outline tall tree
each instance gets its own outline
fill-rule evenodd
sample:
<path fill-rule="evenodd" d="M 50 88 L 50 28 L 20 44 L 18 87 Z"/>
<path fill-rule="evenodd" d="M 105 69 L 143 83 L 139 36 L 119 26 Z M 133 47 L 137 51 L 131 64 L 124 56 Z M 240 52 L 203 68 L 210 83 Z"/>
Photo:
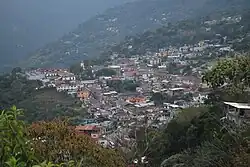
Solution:
<path fill-rule="evenodd" d="M 98 166 L 107 167 L 123 167 L 124 163 L 123 158 L 114 150 L 107 149 L 103 148 L 97 144 L 89 137 L 85 135 L 80 135 L 76 134 L 73 127 L 70 128 L 68 122 L 59 120 L 55 120 L 52 122 L 40 122 L 32 124 L 28 129 L 29 131 L 29 136 L 34 140 L 32 145 L 34 149 L 36 154 L 42 161 L 47 160 L 57 163 L 64 163 L 73 160 L 76 162 L 81 160 L 83 157 L 83 164 L 86 166 L 100 167 Z"/>
<path fill-rule="evenodd" d="M 207 83 L 211 88 L 218 91 L 219 89 L 235 97 L 234 99 L 239 99 L 243 98 L 242 100 L 247 100 L 248 98 L 243 99 L 245 98 L 243 96 L 246 91 L 250 86 L 250 58 L 247 56 L 239 56 L 241 57 L 237 57 L 229 59 L 224 59 L 219 61 L 208 71 L 207 71 L 203 77 L 203 81 Z"/>
<path fill-rule="evenodd" d="M 23 112 L 15 107 L 12 107 L 11 109 L 0 112 L 0 166 L 3 167 L 60 167 L 73 167 L 77 166 L 82 167 L 123 167 L 125 166 L 123 158 L 114 150 L 103 148 L 92 140 L 92 139 L 84 135 L 79 135 L 74 132 L 74 127 L 73 129 L 68 126 L 67 122 L 58 120 L 51 122 L 39 122 L 28 127 L 23 121 L 18 120 L 18 118 Z"/>

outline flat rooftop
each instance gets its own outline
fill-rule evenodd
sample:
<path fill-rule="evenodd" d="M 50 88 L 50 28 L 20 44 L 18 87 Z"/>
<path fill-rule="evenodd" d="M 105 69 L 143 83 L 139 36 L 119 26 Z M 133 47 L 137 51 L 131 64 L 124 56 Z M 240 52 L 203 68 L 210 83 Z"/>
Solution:
<path fill-rule="evenodd" d="M 178 91 L 185 90 L 185 88 L 171 88 L 170 91 Z"/>
<path fill-rule="evenodd" d="M 234 107 L 240 109 L 250 109 L 250 104 L 248 103 L 242 103 L 228 102 L 224 102 L 224 104 Z"/>

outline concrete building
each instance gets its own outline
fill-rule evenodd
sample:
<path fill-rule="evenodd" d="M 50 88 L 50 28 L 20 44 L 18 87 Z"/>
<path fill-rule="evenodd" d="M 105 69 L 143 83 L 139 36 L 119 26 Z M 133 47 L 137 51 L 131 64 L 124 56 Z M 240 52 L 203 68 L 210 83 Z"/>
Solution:
<path fill-rule="evenodd" d="M 238 125 L 246 124 L 250 123 L 250 104 L 248 103 L 240 103 L 228 102 L 224 102 L 224 110 L 226 114 L 226 118 L 231 121 L 232 121 Z"/>

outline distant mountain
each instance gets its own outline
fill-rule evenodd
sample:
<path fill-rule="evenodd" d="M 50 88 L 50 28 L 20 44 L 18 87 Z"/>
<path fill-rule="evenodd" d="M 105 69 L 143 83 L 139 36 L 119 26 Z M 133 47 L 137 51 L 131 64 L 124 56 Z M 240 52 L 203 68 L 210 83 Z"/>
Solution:
<path fill-rule="evenodd" d="M 248 10 L 240 10 L 242 11 L 231 10 L 220 12 L 214 13 L 202 18 L 193 19 L 185 20 L 163 26 L 159 28 L 154 31 L 148 31 L 138 35 L 128 37 L 124 40 L 118 44 L 108 49 L 108 53 L 115 53 L 121 56 L 130 57 L 134 55 L 144 55 L 150 52 L 152 53 L 159 52 L 160 49 L 164 49 L 170 46 L 177 47 L 181 47 L 185 45 L 196 45 L 199 41 L 209 40 L 210 44 L 229 45 L 236 51 L 243 52 L 250 52 L 250 35 L 249 37 L 250 29 L 250 5 Z"/>
<path fill-rule="evenodd" d="M 48 43 L 57 40 L 65 34 L 75 28 L 79 24 L 111 7 L 113 7 L 134 0 L 71 0 L 23 0 L 0 0 L 0 69 L 7 66 L 9 64 L 21 59 L 29 53 L 33 52 Z"/>
<path fill-rule="evenodd" d="M 32 54 L 24 61 L 19 64 L 25 67 L 38 67 L 61 66 L 68 66 L 75 62 L 86 58 L 100 55 L 103 50 L 108 46 L 113 45 L 117 43 L 126 36 L 130 36 L 163 26 L 170 22 L 175 22 L 181 20 L 198 17 L 205 16 L 209 14 L 223 10 L 234 9 L 241 10 L 250 5 L 249 0 L 142 0 L 130 3 L 114 8 L 108 10 L 102 14 L 92 18 L 77 27 L 78 28 L 64 36 L 59 40 L 53 43 L 47 45 L 43 48 Z"/>

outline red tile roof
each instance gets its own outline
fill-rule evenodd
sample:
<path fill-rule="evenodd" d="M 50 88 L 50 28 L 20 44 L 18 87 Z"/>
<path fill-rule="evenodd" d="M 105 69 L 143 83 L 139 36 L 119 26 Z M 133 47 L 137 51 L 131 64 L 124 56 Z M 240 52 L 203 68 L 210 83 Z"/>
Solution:
<path fill-rule="evenodd" d="M 88 131 L 95 130 L 99 130 L 99 128 L 95 125 L 86 125 L 82 126 L 76 126 L 75 130 L 77 131 L 81 130 Z"/>

